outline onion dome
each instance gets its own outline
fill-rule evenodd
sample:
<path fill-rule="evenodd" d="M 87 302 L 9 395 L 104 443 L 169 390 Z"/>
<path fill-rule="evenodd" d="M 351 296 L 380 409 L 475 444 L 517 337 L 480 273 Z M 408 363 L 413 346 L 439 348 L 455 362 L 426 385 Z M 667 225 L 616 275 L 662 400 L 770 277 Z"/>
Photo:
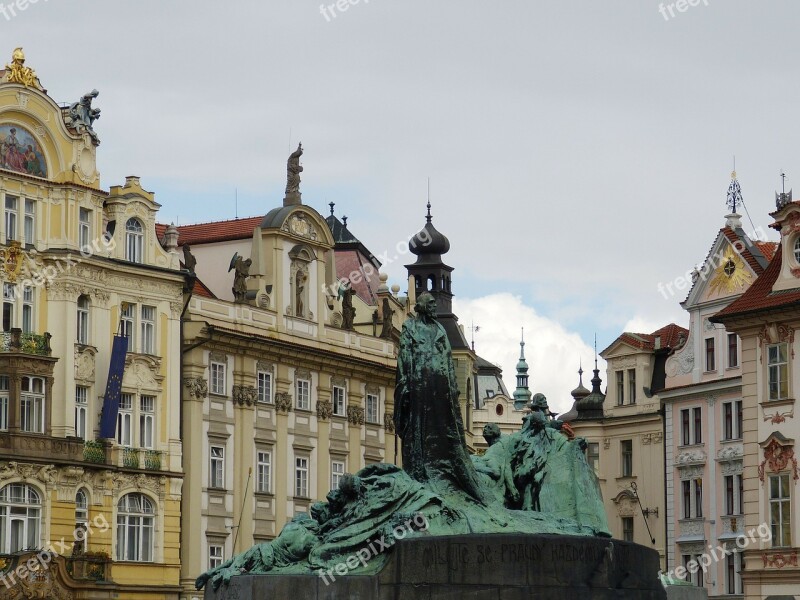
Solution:
<path fill-rule="evenodd" d="M 422 230 L 412 237 L 409 241 L 409 249 L 411 253 L 419 257 L 417 262 L 439 262 L 441 259 L 441 255 L 446 254 L 450 248 L 450 243 L 447 237 L 436 229 L 432 224 L 431 205 L 429 201 L 427 205 L 428 212 L 426 219 L 427 221 Z"/>
<path fill-rule="evenodd" d="M 597 366 L 597 358 L 595 362 L 594 376 L 591 381 L 592 385 L 592 389 L 589 394 L 577 402 L 575 407 L 578 413 L 578 420 L 599 419 L 603 419 L 603 407 L 605 396 L 600 389 L 602 381 L 599 375 L 599 370 Z"/>
<path fill-rule="evenodd" d="M 590 394 L 590 391 L 583 385 L 582 381 L 582 377 L 583 371 L 581 366 L 578 371 L 579 375 L 579 386 L 572 391 L 571 395 L 576 402 L 581 400 Z"/>

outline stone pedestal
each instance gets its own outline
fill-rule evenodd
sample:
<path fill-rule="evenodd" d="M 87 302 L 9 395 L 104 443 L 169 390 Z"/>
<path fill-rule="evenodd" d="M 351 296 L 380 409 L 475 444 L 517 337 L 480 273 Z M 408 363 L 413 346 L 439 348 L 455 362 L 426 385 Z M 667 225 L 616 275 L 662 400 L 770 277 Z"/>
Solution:
<path fill-rule="evenodd" d="M 559 600 L 575 598 L 581 600 L 666 600 L 666 593 L 658 578 L 659 560 L 657 551 L 631 543 L 601 538 L 549 535 L 504 534 L 488 535 L 475 534 L 463 536 L 425 537 L 398 541 L 390 553 L 388 564 L 376 575 L 339 575 L 335 571 L 321 575 L 244 575 L 232 578 L 230 585 L 217 591 L 206 590 L 205 600 L 266 600 L 292 598 L 307 600 L 529 600 Z M 346 564 L 338 570 L 347 573 Z"/>

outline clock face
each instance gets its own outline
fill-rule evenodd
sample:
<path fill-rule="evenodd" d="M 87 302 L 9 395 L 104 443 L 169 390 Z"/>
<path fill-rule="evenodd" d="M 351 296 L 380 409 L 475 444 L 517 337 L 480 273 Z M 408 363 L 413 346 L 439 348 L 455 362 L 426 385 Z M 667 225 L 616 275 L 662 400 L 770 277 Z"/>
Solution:
<path fill-rule="evenodd" d="M 709 284 L 709 293 L 734 293 L 743 290 L 747 284 L 751 281 L 752 275 L 747 269 L 741 256 L 737 253 L 733 247 L 729 245 L 726 249 L 719 264 L 715 270 L 712 278 Z"/>

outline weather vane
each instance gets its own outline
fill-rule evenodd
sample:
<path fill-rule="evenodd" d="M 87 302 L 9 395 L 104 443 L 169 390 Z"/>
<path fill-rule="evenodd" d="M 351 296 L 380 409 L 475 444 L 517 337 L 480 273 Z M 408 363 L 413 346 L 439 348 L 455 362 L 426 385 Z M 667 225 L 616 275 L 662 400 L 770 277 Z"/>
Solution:
<path fill-rule="evenodd" d="M 743 198 L 740 185 L 737 178 L 735 168 L 731 175 L 731 182 L 728 189 L 727 196 L 727 205 L 731 211 L 731 213 L 737 213 L 737 207 L 743 205 Z"/>
<path fill-rule="evenodd" d="M 475 344 L 474 335 L 475 333 L 480 331 L 480 326 L 475 325 L 472 321 L 470 326 L 471 336 L 471 346 L 474 353 L 475 349 Z"/>

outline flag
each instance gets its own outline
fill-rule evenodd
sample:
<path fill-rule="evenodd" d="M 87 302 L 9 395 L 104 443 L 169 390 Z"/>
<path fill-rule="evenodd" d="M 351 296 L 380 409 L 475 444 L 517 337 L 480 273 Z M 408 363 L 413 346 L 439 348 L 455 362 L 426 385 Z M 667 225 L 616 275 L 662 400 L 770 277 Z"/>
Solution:
<path fill-rule="evenodd" d="M 102 411 L 100 430 L 100 438 L 112 439 L 116 437 L 116 428 L 120 402 L 122 381 L 128 345 L 128 336 L 115 335 L 113 342 L 109 373 Z"/>

